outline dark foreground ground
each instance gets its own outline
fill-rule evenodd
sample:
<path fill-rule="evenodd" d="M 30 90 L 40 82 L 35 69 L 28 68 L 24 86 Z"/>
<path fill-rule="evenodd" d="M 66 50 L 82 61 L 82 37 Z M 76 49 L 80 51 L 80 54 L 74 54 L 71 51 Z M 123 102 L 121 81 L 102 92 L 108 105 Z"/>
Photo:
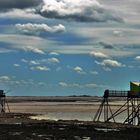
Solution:
<path fill-rule="evenodd" d="M 47 120 L 49 121 L 41 120 L 42 121 L 28 119 L 30 118 L 28 117 L 33 114 L 20 114 L 12 113 L 10 114 L 6 114 L 0 115 L 0 140 L 140 140 L 140 127 L 117 124 L 109 123 L 108 124 L 96 122 L 97 123 L 86 121 L 76 121 L 78 120 L 72 121 L 55 121 Z"/>

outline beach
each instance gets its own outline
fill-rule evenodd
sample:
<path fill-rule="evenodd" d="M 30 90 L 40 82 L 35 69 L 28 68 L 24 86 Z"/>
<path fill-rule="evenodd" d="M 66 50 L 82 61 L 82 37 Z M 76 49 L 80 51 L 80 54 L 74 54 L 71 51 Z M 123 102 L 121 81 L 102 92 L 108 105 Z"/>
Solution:
<path fill-rule="evenodd" d="M 53 140 L 95 140 L 93 139 L 102 140 L 116 140 L 120 139 L 124 140 L 128 140 L 129 138 L 134 139 L 140 137 L 139 132 L 140 131 L 139 126 L 135 126 L 123 125 L 119 123 L 113 123 L 93 122 L 93 119 L 102 99 L 101 97 L 7 97 L 6 99 L 8 103 L 10 109 L 10 113 L 6 112 L 5 114 L 0 114 L 0 138 L 3 138 L 3 140 L 11 139 L 12 140 L 16 138 L 20 140 L 24 139 L 24 140 L 28 139 L 39 140 L 46 140 L 44 139 Z M 124 100 L 120 99 L 110 101 L 113 112 L 124 103 Z M 136 135 L 133 135 L 128 131 L 135 132 Z"/>

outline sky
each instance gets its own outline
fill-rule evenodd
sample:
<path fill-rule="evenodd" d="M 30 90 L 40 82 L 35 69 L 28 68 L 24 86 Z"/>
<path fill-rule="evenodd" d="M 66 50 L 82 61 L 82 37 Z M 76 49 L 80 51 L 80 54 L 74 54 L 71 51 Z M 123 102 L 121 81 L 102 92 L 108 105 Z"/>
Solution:
<path fill-rule="evenodd" d="M 0 82 L 0 88 L 4 90 L 8 95 L 19 96 L 59 96 L 82 95 L 102 96 L 105 89 L 120 90 L 129 90 L 129 81 L 140 81 L 139 73 L 140 69 L 140 7 L 140 0 L 0 0 Z"/>

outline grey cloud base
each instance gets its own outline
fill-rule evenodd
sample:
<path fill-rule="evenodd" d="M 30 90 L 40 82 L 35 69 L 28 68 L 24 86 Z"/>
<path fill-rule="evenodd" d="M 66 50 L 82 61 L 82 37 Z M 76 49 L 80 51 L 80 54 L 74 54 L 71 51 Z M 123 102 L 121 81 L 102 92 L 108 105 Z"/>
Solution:
<path fill-rule="evenodd" d="M 32 7 L 38 6 L 39 5 L 43 3 L 43 1 L 41 0 L 0 0 L 0 11 L 8 11 L 14 8 L 21 9 Z"/>

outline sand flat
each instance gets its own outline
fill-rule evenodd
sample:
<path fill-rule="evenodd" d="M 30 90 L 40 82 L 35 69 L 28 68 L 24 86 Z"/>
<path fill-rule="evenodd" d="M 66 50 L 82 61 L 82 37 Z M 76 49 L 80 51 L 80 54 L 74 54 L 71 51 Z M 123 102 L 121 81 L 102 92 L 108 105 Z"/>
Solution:
<path fill-rule="evenodd" d="M 94 112 L 92 113 L 96 112 L 101 102 L 102 97 L 93 97 L 95 96 L 89 97 L 63 97 L 65 96 L 60 97 L 44 96 L 46 97 L 28 96 L 20 96 L 9 96 L 11 97 L 7 97 L 7 99 L 11 112 L 30 113 L 43 114 L 51 112 Z M 115 110 L 116 109 L 123 104 L 124 104 L 124 100 L 118 100 L 118 99 L 110 102 L 111 107 Z"/>

